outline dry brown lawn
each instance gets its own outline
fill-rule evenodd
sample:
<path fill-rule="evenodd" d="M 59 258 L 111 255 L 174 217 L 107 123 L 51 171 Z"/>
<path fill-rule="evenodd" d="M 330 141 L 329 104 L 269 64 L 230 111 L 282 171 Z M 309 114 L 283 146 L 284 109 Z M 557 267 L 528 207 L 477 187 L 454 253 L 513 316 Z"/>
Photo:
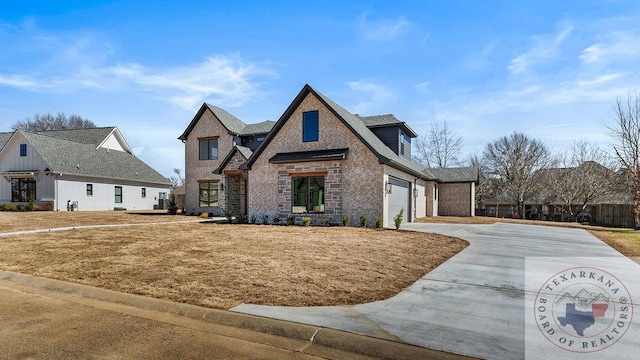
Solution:
<path fill-rule="evenodd" d="M 640 231 L 635 231 L 631 229 L 615 228 L 610 228 L 598 226 L 584 225 L 574 222 L 565 222 L 543 221 L 516 219 L 485 217 L 452 217 L 440 216 L 438 217 L 427 217 L 418 219 L 417 222 L 430 223 L 478 224 L 492 224 L 498 222 L 523 224 L 578 228 L 585 229 L 595 236 L 627 257 L 640 257 Z"/>
<path fill-rule="evenodd" d="M 0 232 L 5 232 L 35 229 L 89 225 L 119 224 L 180 221 L 195 219 L 192 217 L 166 215 L 166 211 L 152 211 L 136 213 L 130 213 L 119 211 L 81 211 L 71 212 L 37 211 L 28 213 L 16 212 L 0 212 Z"/>
<path fill-rule="evenodd" d="M 259 225 L 223 225 L 207 223 L 168 224 L 100 229 L 87 229 L 4 237 L 0 237 L 0 269 L 95 286 L 104 288 L 226 310 L 241 303 L 299 306 L 355 304 L 390 298 L 467 246 L 467 241 L 440 235 L 399 231 L 336 227 L 269 226 Z M 22 214 L 24 221 L 35 213 Z"/>

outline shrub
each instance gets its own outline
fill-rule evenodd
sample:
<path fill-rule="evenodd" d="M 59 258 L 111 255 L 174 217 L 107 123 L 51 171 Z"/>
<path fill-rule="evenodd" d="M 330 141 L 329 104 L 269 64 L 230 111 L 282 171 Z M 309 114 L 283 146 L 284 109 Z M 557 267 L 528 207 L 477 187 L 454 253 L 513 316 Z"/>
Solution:
<path fill-rule="evenodd" d="M 249 223 L 254 224 L 256 224 L 257 219 L 255 214 L 252 214 L 250 218 Z"/>
<path fill-rule="evenodd" d="M 114 207 L 114 211 L 126 211 L 127 209 L 123 207 Z"/>
<path fill-rule="evenodd" d="M 395 228 L 398 229 L 399 229 L 403 219 L 404 208 L 401 208 L 400 212 L 394 217 Z"/>
<path fill-rule="evenodd" d="M 17 211 L 21 212 L 26 210 L 25 205 L 21 204 L 17 204 L 16 207 L 16 211 Z"/>
<path fill-rule="evenodd" d="M 0 208 L 0 210 L 5 211 L 17 211 L 16 206 L 11 204 L 3 204 Z"/>
<path fill-rule="evenodd" d="M 302 221 L 304 226 L 309 226 L 311 223 L 311 217 L 302 217 Z"/>
<path fill-rule="evenodd" d="M 178 210 L 177 204 L 175 200 L 175 195 L 172 194 L 169 199 L 168 204 L 167 212 L 171 215 L 176 215 Z"/>
<path fill-rule="evenodd" d="M 349 226 L 350 221 L 350 217 L 348 215 L 344 215 L 342 219 L 343 225 L 344 226 Z"/>
<path fill-rule="evenodd" d="M 30 211 L 34 211 L 35 207 L 35 198 L 32 196 L 30 196 L 28 200 L 27 210 Z"/>
<path fill-rule="evenodd" d="M 237 218 L 238 223 L 243 224 L 247 222 L 247 216 L 244 214 L 240 213 L 236 215 L 236 220 Z"/>
<path fill-rule="evenodd" d="M 379 216 L 377 216 L 375 222 L 375 227 L 378 228 L 382 228 L 383 226 L 383 217 Z"/>
<path fill-rule="evenodd" d="M 49 202 L 45 202 L 37 205 L 36 204 L 34 210 L 37 211 L 53 211 L 53 203 Z"/>
<path fill-rule="evenodd" d="M 287 225 L 293 225 L 295 222 L 295 217 L 292 215 L 288 216 L 287 215 L 286 221 Z"/>
<path fill-rule="evenodd" d="M 232 212 L 226 209 L 224 211 L 223 209 L 223 214 L 227 219 L 228 223 L 231 224 L 233 219 L 233 216 Z"/>
<path fill-rule="evenodd" d="M 366 227 L 367 225 L 368 218 L 366 214 L 364 214 L 360 216 L 360 224 L 362 227 Z"/>
<path fill-rule="evenodd" d="M 200 217 L 203 218 L 207 219 L 209 217 L 209 213 L 208 212 L 204 212 L 200 214 Z"/>
<path fill-rule="evenodd" d="M 264 214 L 263 216 L 262 214 L 262 224 L 264 225 L 268 225 L 269 223 L 269 216 L 268 214 Z"/>
<path fill-rule="evenodd" d="M 275 225 L 279 225 L 279 224 L 281 220 L 277 215 L 275 216 L 274 216 L 273 220 L 273 224 Z"/>
<path fill-rule="evenodd" d="M 331 219 L 327 217 L 321 219 L 321 222 L 323 226 L 330 226 Z"/>

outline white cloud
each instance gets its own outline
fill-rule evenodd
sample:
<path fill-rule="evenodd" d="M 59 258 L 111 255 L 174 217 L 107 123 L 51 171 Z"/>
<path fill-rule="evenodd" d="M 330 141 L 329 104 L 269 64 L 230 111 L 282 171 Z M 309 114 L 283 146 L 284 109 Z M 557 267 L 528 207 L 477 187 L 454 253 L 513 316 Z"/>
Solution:
<path fill-rule="evenodd" d="M 362 114 L 367 114 L 378 109 L 384 108 L 387 103 L 395 98 L 394 94 L 389 89 L 383 85 L 379 84 L 372 80 L 365 79 L 365 80 L 354 81 L 346 84 L 352 92 L 355 93 L 355 97 L 358 99 L 356 104 L 348 108 L 350 112 Z"/>
<path fill-rule="evenodd" d="M 566 24 L 564 24 L 557 34 L 551 35 L 541 35 L 533 36 L 532 39 L 533 44 L 532 47 L 522 54 L 511 60 L 510 65 L 506 68 L 513 74 L 518 74 L 526 72 L 531 67 L 543 60 L 551 59 L 558 55 L 560 46 L 567 38 L 573 30 L 573 26 Z"/>
<path fill-rule="evenodd" d="M 588 64 L 593 63 L 599 63 L 618 60 L 638 62 L 636 61 L 640 55 L 640 34 L 636 32 L 613 32 L 600 37 L 601 40 L 584 49 L 580 57 L 583 62 Z"/>
<path fill-rule="evenodd" d="M 397 38 L 409 31 L 414 24 L 403 16 L 401 16 L 395 19 L 387 20 L 369 20 L 366 14 L 361 16 L 359 22 L 359 29 L 362 36 L 368 40 L 375 40 L 379 41 L 390 40 Z"/>

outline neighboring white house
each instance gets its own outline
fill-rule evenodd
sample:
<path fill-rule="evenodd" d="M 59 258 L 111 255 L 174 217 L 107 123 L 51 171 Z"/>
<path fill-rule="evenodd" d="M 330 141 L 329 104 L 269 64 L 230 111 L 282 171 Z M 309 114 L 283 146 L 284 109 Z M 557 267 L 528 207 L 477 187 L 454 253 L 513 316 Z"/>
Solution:
<path fill-rule="evenodd" d="M 76 210 L 112 210 L 116 208 L 125 208 L 129 210 L 144 210 L 153 209 L 160 199 L 165 199 L 170 190 L 169 180 L 137 158 L 117 127 L 31 132 L 20 130 L 10 133 L 0 133 L 0 182 L 0 203 L 27 203 L 31 197 L 39 204 L 51 202 L 54 210 L 65 211 L 72 208 Z"/>

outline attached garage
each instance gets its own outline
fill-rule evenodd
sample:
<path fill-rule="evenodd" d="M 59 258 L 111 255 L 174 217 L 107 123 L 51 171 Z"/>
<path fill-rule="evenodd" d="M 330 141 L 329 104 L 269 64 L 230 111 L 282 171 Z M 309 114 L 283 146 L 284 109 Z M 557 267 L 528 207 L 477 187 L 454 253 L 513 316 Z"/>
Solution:
<path fill-rule="evenodd" d="M 408 222 L 410 218 L 411 207 L 410 198 L 410 182 L 391 177 L 389 177 L 387 188 L 387 214 L 386 218 L 389 219 L 389 223 L 392 224 L 396 215 L 404 208 L 403 217 L 403 222 Z"/>

